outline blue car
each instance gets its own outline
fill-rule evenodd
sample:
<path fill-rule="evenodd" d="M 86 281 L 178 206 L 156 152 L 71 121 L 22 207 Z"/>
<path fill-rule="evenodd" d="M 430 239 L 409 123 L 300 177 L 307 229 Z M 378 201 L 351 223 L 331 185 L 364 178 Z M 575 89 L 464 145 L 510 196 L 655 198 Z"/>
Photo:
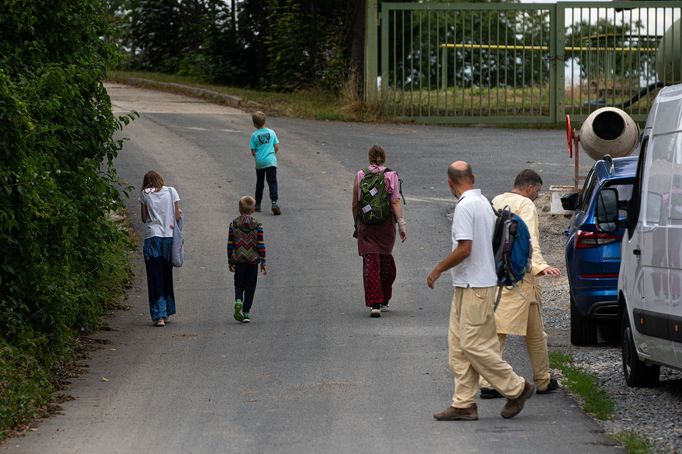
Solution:
<path fill-rule="evenodd" d="M 565 254 L 567 274 L 570 287 L 571 343 L 580 346 L 597 344 L 599 331 L 606 338 L 611 337 L 610 333 L 616 333 L 622 310 L 618 303 L 617 286 L 621 255 L 621 244 L 624 228 L 620 225 L 600 225 L 597 218 L 603 188 L 614 188 L 618 190 L 619 210 L 619 218 L 624 220 L 627 212 L 627 204 L 631 197 L 633 185 L 635 179 L 638 157 L 612 158 L 607 156 L 595 163 L 586 178 L 582 191 L 562 197 L 562 205 L 564 209 L 574 211 L 569 228 L 565 232 L 567 238 Z M 605 206 L 602 200 L 601 207 Z"/>

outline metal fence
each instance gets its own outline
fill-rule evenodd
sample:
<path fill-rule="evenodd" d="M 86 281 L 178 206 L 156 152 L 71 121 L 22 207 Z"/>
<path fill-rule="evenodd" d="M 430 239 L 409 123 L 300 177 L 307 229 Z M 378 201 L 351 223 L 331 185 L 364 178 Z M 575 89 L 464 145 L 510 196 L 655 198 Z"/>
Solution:
<path fill-rule="evenodd" d="M 368 90 L 374 90 L 371 81 L 379 79 L 377 98 L 383 103 L 384 112 L 389 116 L 439 122 L 546 123 L 561 121 L 566 113 L 579 120 L 598 107 L 609 105 L 623 108 L 639 120 L 644 119 L 658 87 L 681 80 L 682 38 L 680 21 L 682 2 L 573 2 L 553 4 L 499 4 L 381 3 L 380 40 L 368 40 Z M 372 75 L 372 61 L 380 56 L 380 71 Z"/>

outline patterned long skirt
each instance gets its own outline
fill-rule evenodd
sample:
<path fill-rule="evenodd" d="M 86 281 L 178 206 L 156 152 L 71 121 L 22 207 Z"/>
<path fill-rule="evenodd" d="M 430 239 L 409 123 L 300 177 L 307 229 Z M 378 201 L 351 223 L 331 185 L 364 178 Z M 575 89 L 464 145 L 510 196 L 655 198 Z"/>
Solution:
<path fill-rule="evenodd" d="M 155 237 L 145 239 L 143 249 L 147 277 L 150 314 L 153 321 L 166 318 L 171 315 L 176 314 L 175 305 L 172 274 L 173 268 L 171 258 L 172 242 L 173 238 Z"/>
<path fill-rule="evenodd" d="M 392 255 L 387 255 L 370 253 L 363 255 L 363 278 L 365 294 L 365 300 L 366 306 L 371 307 L 378 304 L 388 304 L 392 294 L 392 285 L 396 278 L 396 267 Z"/>

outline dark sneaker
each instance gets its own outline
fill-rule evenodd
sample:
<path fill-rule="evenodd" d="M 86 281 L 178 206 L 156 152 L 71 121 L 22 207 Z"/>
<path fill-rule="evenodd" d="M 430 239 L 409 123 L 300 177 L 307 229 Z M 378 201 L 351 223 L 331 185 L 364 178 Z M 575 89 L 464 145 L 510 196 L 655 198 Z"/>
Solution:
<path fill-rule="evenodd" d="M 517 398 L 513 399 L 507 399 L 507 401 L 501 412 L 501 416 L 506 419 L 512 418 L 522 411 L 523 408 L 526 401 L 535 393 L 536 389 L 535 385 L 525 380 L 524 387 L 522 393 Z"/>
<path fill-rule="evenodd" d="M 505 397 L 495 389 L 493 388 L 481 388 L 480 391 L 480 398 L 483 399 L 492 399 Z"/>
<path fill-rule="evenodd" d="M 373 305 L 370 313 L 370 317 L 375 318 L 381 317 L 381 311 L 380 307 L 382 307 L 378 304 L 374 305 Z"/>
<path fill-rule="evenodd" d="M 248 312 L 243 314 L 243 318 L 242 322 L 245 323 L 250 323 L 250 312 L 249 314 Z"/>
<path fill-rule="evenodd" d="M 244 320 L 244 314 L 242 314 L 242 310 L 243 306 L 241 300 L 237 300 L 234 305 L 234 312 L 233 317 L 234 315 L 235 320 L 240 321 L 240 322 Z"/>
<path fill-rule="evenodd" d="M 456 408 L 451 406 L 442 412 L 433 414 L 434 419 L 441 421 L 471 421 L 478 420 L 477 404 L 473 404 L 466 408 Z"/>
<path fill-rule="evenodd" d="M 272 211 L 273 215 L 279 215 L 281 214 L 281 210 L 276 202 L 272 202 Z"/>
<path fill-rule="evenodd" d="M 260 204 L 256 204 L 254 210 L 256 212 L 261 212 L 261 208 Z"/>
<path fill-rule="evenodd" d="M 390 308 L 389 303 L 385 303 L 387 304 L 382 304 L 380 308 L 381 312 L 389 312 Z"/>
<path fill-rule="evenodd" d="M 539 394 L 549 394 L 557 390 L 559 387 L 557 380 L 553 378 L 550 378 L 550 380 L 547 386 L 544 390 L 537 389 L 536 393 Z"/>

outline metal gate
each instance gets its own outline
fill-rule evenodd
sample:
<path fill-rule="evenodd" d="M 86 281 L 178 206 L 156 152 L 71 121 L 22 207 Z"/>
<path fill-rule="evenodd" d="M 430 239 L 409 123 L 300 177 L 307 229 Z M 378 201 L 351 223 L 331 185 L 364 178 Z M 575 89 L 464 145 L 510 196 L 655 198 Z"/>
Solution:
<path fill-rule="evenodd" d="M 661 86 L 680 81 L 682 61 L 681 2 L 643 2 L 573 2 L 553 4 L 515 4 L 381 3 L 380 38 L 368 37 L 366 71 L 368 97 L 381 101 L 385 115 L 397 118 L 439 122 L 480 123 L 555 123 L 563 120 L 566 112 L 579 121 L 598 107 L 609 105 L 624 108 L 638 121 L 645 118 L 656 91 Z M 368 35 L 376 29 L 377 5 L 369 0 Z"/>

